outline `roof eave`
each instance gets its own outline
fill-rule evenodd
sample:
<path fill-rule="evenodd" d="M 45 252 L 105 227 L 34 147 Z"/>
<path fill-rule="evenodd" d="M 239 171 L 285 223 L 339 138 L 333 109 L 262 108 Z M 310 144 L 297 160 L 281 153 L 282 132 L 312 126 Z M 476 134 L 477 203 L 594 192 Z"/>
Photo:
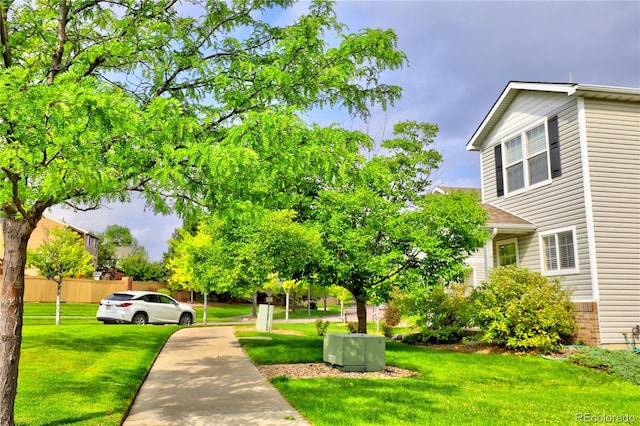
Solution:
<path fill-rule="evenodd" d="M 537 227 L 532 224 L 523 224 L 501 223 L 486 223 L 485 228 L 490 230 L 495 229 L 501 234 L 518 234 L 523 235 L 532 233 L 536 231 Z"/>

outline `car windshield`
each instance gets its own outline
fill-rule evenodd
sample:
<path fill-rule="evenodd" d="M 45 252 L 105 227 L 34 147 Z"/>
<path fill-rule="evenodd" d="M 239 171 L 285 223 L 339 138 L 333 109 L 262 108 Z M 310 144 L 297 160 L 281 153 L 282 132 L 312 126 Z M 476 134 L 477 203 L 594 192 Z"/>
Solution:
<path fill-rule="evenodd" d="M 133 295 L 121 293 L 115 293 L 105 299 L 107 300 L 116 301 L 125 301 L 133 299 Z"/>

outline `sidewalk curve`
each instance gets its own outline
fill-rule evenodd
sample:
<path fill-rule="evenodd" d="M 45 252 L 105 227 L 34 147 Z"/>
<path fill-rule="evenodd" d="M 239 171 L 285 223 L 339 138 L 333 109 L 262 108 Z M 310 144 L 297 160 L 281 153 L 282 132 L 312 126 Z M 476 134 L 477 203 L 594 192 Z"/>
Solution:
<path fill-rule="evenodd" d="M 287 425 L 296 426 L 309 424 L 301 416 L 260 373 L 251 362 L 242 349 L 230 326 L 217 327 L 190 327 L 179 330 L 170 337 L 153 365 L 136 398 L 128 417 L 124 421 L 123 426 L 161 426 L 178 425 L 182 426 L 237 425 Z"/>

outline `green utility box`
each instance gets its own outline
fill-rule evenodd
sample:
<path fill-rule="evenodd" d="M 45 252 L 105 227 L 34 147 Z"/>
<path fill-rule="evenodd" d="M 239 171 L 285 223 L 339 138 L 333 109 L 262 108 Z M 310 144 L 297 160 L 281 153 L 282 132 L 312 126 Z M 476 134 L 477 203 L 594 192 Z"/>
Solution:
<path fill-rule="evenodd" d="M 323 361 L 345 372 L 370 372 L 383 371 L 385 367 L 385 340 L 383 336 L 356 333 L 354 334 L 328 334 L 324 336 L 323 351 Z"/>

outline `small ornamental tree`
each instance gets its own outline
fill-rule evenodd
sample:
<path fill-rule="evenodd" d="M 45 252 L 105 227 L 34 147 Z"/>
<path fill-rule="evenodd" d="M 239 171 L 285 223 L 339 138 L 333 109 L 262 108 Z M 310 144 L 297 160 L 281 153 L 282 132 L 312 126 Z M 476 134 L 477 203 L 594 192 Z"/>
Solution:
<path fill-rule="evenodd" d="M 75 232 L 67 228 L 53 228 L 46 232 L 45 241 L 36 249 L 30 252 L 28 258 L 29 264 L 37 268 L 42 276 L 54 281 L 57 285 L 56 304 L 56 325 L 60 325 L 60 308 L 62 283 L 64 278 L 73 277 L 82 277 L 93 271 L 93 256 L 86 250 L 82 238 Z"/>
<path fill-rule="evenodd" d="M 558 279 L 546 277 L 522 267 L 508 266 L 494 269 L 489 276 L 489 280 L 472 293 L 475 321 L 481 330 L 481 337 L 484 341 L 497 344 L 510 349 L 524 350 L 535 349 L 546 352 L 559 348 L 562 342 L 571 338 L 576 328 L 573 305 L 570 299 L 570 291 L 562 287 Z"/>
<path fill-rule="evenodd" d="M 487 232 L 481 228 L 486 220 L 486 213 L 473 195 L 458 191 L 445 195 L 428 194 L 428 187 L 442 160 L 441 154 L 432 147 L 438 128 L 432 124 L 408 121 L 394 124 L 394 138 L 383 141 L 381 147 L 387 151 L 387 155 L 374 157 L 369 160 L 362 159 L 359 167 L 352 171 L 349 182 L 320 190 L 312 219 L 316 226 L 323 231 L 323 244 L 327 254 L 318 278 L 326 284 L 342 286 L 352 294 L 356 302 L 359 333 L 366 333 L 366 302 L 380 303 L 389 300 L 392 291 L 399 288 L 420 288 L 433 286 L 440 282 L 459 280 L 466 270 L 464 261 L 487 240 Z"/>

